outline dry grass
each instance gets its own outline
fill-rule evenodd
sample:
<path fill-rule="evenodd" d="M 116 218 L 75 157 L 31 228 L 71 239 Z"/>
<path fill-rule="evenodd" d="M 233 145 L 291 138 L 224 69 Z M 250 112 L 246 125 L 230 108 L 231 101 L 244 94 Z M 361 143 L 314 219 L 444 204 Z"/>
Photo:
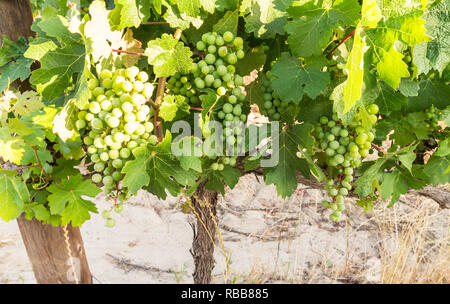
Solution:
<path fill-rule="evenodd" d="M 450 253 L 449 218 L 446 219 L 447 223 L 442 226 L 447 227 L 446 231 L 442 235 L 442 231 L 435 231 L 432 224 L 433 214 L 430 205 L 418 198 L 415 203 L 412 209 L 409 213 L 400 215 L 394 211 L 377 214 L 375 220 L 379 228 L 382 243 L 381 246 L 381 271 L 379 283 L 396 284 L 422 284 L 426 283 L 441 284 L 446 284 L 450 282 Z"/>

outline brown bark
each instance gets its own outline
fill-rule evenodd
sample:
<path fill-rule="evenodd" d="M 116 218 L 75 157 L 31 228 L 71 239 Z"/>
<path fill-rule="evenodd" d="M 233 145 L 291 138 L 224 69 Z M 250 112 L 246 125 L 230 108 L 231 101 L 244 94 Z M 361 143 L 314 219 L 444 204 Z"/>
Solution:
<path fill-rule="evenodd" d="M 81 235 L 79 228 L 75 228 L 70 225 L 67 226 L 68 248 L 63 227 L 56 227 L 49 225 L 44 225 L 36 219 L 29 221 L 22 214 L 17 220 L 29 259 L 30 259 L 37 283 L 42 284 L 72 284 L 76 283 L 83 284 L 92 284 L 92 277 L 87 260 Z"/>
<path fill-rule="evenodd" d="M 218 221 L 216 217 L 216 208 L 218 195 L 217 192 L 205 189 L 205 183 L 201 183 L 192 198 L 192 202 L 194 213 L 197 218 L 196 227 L 192 226 L 194 233 L 194 237 L 192 247 L 190 251 L 194 259 L 195 269 L 193 275 L 195 285 L 196 284 L 210 284 L 212 280 L 212 270 L 213 272 L 215 262 L 214 257 L 214 250 L 216 238 L 216 223 L 218 226 Z"/>
<path fill-rule="evenodd" d="M 29 0 L 0 0 L 0 34 L 8 36 L 11 40 L 17 40 L 18 37 L 23 36 L 27 38 L 32 35 L 31 26 L 33 19 L 32 12 Z M 1 43 L 1 37 L 0 39 L 0 45 Z"/>

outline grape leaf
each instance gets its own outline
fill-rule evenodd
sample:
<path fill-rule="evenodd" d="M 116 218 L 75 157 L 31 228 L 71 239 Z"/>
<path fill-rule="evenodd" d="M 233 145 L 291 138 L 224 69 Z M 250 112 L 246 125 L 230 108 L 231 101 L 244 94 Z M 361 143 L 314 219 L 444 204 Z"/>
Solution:
<path fill-rule="evenodd" d="M 381 158 L 371 163 L 370 166 L 366 167 L 365 171 L 363 172 L 362 176 L 359 177 L 355 183 L 356 186 L 355 193 L 359 195 L 360 199 L 369 196 L 374 190 L 374 183 L 378 182 L 380 172 L 383 166 L 387 160 L 386 158 Z"/>
<path fill-rule="evenodd" d="M 139 27 L 142 22 L 146 22 L 150 16 L 150 7 L 152 2 L 147 0 L 115 0 L 115 7 L 109 14 L 109 18 L 112 26 L 118 28 L 116 29 L 121 29 L 129 27 Z"/>
<path fill-rule="evenodd" d="M 448 169 L 450 165 L 450 160 L 447 158 L 443 158 L 435 156 L 432 156 L 422 171 L 429 176 L 428 182 L 434 185 L 448 183 L 450 180 L 450 172 Z"/>
<path fill-rule="evenodd" d="M 82 73 L 85 63 L 86 50 L 84 43 L 80 34 L 69 32 L 69 21 L 61 16 L 57 16 L 43 19 L 35 25 L 47 35 L 49 40 L 55 41 L 55 37 L 59 43 L 58 48 L 53 50 L 50 47 L 47 52 L 40 58 L 41 68 L 32 72 L 30 82 L 36 86 L 39 93 L 48 100 L 52 100 L 60 96 L 70 85 L 75 73 Z M 27 56 L 33 57 L 37 56 L 36 53 L 30 52 Z"/>
<path fill-rule="evenodd" d="M 449 105 L 450 87 L 446 82 L 440 79 L 430 80 L 432 79 L 424 79 L 419 84 L 419 92 L 417 96 L 410 97 L 406 109 L 409 112 L 413 112 L 422 111 L 427 108 L 431 107 L 433 105 L 439 108 L 444 108 Z"/>
<path fill-rule="evenodd" d="M 327 45 L 331 38 L 334 30 L 340 26 L 347 27 L 355 24 L 359 20 L 361 8 L 357 0 L 353 0 L 315 1 L 311 0 L 306 2 L 294 2 L 292 6 L 287 9 L 287 11 L 292 20 L 288 21 L 285 27 L 286 32 L 289 34 L 288 42 L 291 49 L 295 55 L 303 57 L 308 57 L 321 54 L 323 48 Z"/>
<path fill-rule="evenodd" d="M 275 184 L 278 195 L 284 198 L 291 195 L 298 185 L 296 174 L 297 172 L 301 172 L 305 177 L 309 178 L 309 167 L 306 161 L 297 157 L 298 145 L 304 141 L 305 137 L 309 137 L 309 132 L 303 133 L 305 132 L 304 127 L 298 127 L 301 125 L 296 125 L 290 130 L 282 130 L 277 134 L 271 136 L 278 137 L 272 139 L 279 141 L 279 151 L 273 151 L 273 153 L 278 153 L 279 161 L 276 166 L 269 168 L 264 168 L 265 183 L 268 185 L 271 184 Z M 312 140 L 311 136 L 308 140 Z"/>
<path fill-rule="evenodd" d="M 156 77 L 166 77 L 174 75 L 176 72 L 185 73 L 189 72 L 193 61 L 191 57 L 192 53 L 188 47 L 184 47 L 184 45 L 172 36 L 167 34 L 163 34 L 162 37 L 148 42 L 148 46 L 144 53 L 148 56 L 149 64 L 153 65 Z"/>
<path fill-rule="evenodd" d="M 17 79 L 24 80 L 31 74 L 30 68 L 33 60 L 24 57 L 24 54 L 28 46 L 27 40 L 23 37 L 19 37 L 15 42 L 11 40 L 6 36 L 2 36 L 3 42 L 2 46 L 0 49 L 0 91 L 2 91 L 6 88 L 13 82 Z"/>
<path fill-rule="evenodd" d="M 383 180 L 380 186 L 383 200 L 388 200 L 386 199 L 391 198 L 391 204 L 399 200 L 401 194 L 405 194 L 409 188 L 405 178 L 401 172 L 397 170 L 390 173 L 385 173 L 382 175 Z"/>
<path fill-rule="evenodd" d="M 185 185 L 193 183 L 197 177 L 192 172 L 183 170 L 178 161 L 175 160 L 171 151 L 171 147 L 172 137 L 169 131 L 167 131 L 163 141 L 156 146 L 140 147 L 133 150 L 134 160 L 127 162 L 122 171 L 125 175 L 123 182 L 123 186 L 128 188 L 132 194 L 136 194 L 139 189 L 143 188 L 163 199 L 167 196 L 166 189 L 173 195 L 177 195 L 180 190 L 180 184 Z"/>
<path fill-rule="evenodd" d="M 27 115 L 35 111 L 42 109 L 45 106 L 43 105 L 41 96 L 36 92 L 34 91 L 27 91 L 22 93 L 18 92 L 16 95 L 17 96 L 17 100 L 14 105 L 12 111 L 17 114 L 22 115 Z"/>
<path fill-rule="evenodd" d="M 94 203 L 83 198 L 83 196 L 94 197 L 102 191 L 88 180 L 84 181 L 81 173 L 73 176 L 69 176 L 68 179 L 64 179 L 59 183 L 55 182 L 46 189 L 51 193 L 48 197 L 50 212 L 53 215 L 61 215 L 61 224 L 64 226 L 71 222 L 74 227 L 81 226 L 85 221 L 90 219 L 90 215 L 89 212 L 97 213 L 97 209 Z"/>
<path fill-rule="evenodd" d="M 380 113 L 384 114 L 388 114 L 393 111 L 399 111 L 408 104 L 408 99 L 403 95 L 396 91 L 386 84 L 382 82 L 377 82 L 377 86 L 379 90 L 379 95 L 375 102 L 379 107 Z"/>
<path fill-rule="evenodd" d="M 159 112 L 160 117 L 165 121 L 170 121 L 174 120 L 178 113 L 182 112 L 188 114 L 190 113 L 190 107 L 188 103 L 186 103 L 186 98 L 181 95 L 166 95 L 160 107 Z"/>
<path fill-rule="evenodd" d="M 222 171 L 216 170 L 210 170 L 207 178 L 208 182 L 205 184 L 205 188 L 209 190 L 217 191 L 223 195 L 225 194 L 225 190 L 224 183 L 231 189 L 237 184 L 241 176 L 241 172 L 239 170 L 228 165 L 226 165 Z"/>
<path fill-rule="evenodd" d="M 272 38 L 277 34 L 284 35 L 284 27 L 286 23 L 286 18 L 287 16 L 286 9 L 292 2 L 292 0 L 243 0 L 240 8 L 241 14 L 244 14 L 246 32 L 253 33 L 255 37 L 266 39 Z"/>
<path fill-rule="evenodd" d="M 20 165 L 23 154 L 25 152 L 24 145 L 25 147 L 25 142 L 22 137 L 18 136 L 12 136 L 13 132 L 7 127 L 2 127 L 0 130 L 0 156 L 5 162 L 8 161 Z"/>
<path fill-rule="evenodd" d="M 20 178 L 16 176 L 16 172 L 9 172 L 4 170 L 0 170 L 0 218 L 7 222 L 18 217 L 23 211 L 24 203 L 28 203 L 30 199 L 28 190 L 24 182 Z"/>
<path fill-rule="evenodd" d="M 222 34 L 228 31 L 232 32 L 236 37 L 237 33 L 237 30 L 239 13 L 238 9 L 234 11 L 227 11 L 223 17 L 219 20 L 217 22 L 213 27 L 213 31 L 218 32 L 216 33 Z"/>
<path fill-rule="evenodd" d="M 112 52 L 112 48 L 118 49 L 121 43 L 122 31 L 112 31 L 110 25 L 108 18 L 108 12 L 104 1 L 94 0 L 89 7 L 89 12 L 91 19 L 87 21 L 84 27 L 84 35 L 92 41 L 91 46 L 91 53 L 95 62 L 98 62 L 101 57 L 108 58 Z"/>
<path fill-rule="evenodd" d="M 263 46 L 259 46 L 254 48 L 250 48 L 246 51 L 245 56 L 243 59 L 238 61 L 236 65 L 236 70 L 238 71 L 239 75 L 247 75 L 254 70 L 258 70 L 263 66 L 266 61 L 266 54 L 265 54 Z"/>
<path fill-rule="evenodd" d="M 287 53 L 283 53 L 273 66 L 271 71 L 276 78 L 273 80 L 272 85 L 274 89 L 280 97 L 281 99 L 298 103 L 303 97 L 305 93 L 311 98 L 315 98 L 326 89 L 326 86 L 329 81 L 329 72 L 323 72 L 319 69 L 315 67 L 302 66 L 301 61 Z"/>
<path fill-rule="evenodd" d="M 450 9 L 450 4 L 448 0 L 447 1 L 443 0 L 438 3 L 427 11 L 424 17 L 426 21 L 425 27 L 427 31 L 427 34 L 434 38 L 433 40 L 426 43 L 426 57 L 429 61 L 434 69 L 442 73 L 448 65 L 450 61 L 450 17 L 448 13 Z"/>

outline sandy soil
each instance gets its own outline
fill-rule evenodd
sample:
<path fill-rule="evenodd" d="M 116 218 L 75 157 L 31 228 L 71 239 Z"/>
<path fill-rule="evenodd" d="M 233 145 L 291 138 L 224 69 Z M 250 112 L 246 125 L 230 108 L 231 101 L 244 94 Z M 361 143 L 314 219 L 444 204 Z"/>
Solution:
<path fill-rule="evenodd" d="M 365 213 L 352 201 L 348 201 L 347 216 L 338 224 L 328 221 L 328 212 L 320 206 L 324 192 L 299 186 L 295 195 L 286 200 L 276 197 L 274 186 L 267 186 L 254 175 L 241 177 L 239 184 L 220 199 L 218 215 L 221 231 L 216 246 L 216 267 L 214 271 L 214 281 L 218 283 L 228 282 L 245 283 L 357 283 L 404 280 L 418 281 L 421 276 L 432 277 L 425 271 L 432 266 L 444 272 L 437 277 L 448 281 L 450 274 L 449 227 L 450 210 L 441 210 L 433 201 L 419 197 L 405 197 L 392 208 L 386 209 L 386 203 L 377 204 L 374 212 Z M 107 228 L 100 214 L 96 215 L 81 228 L 86 250 L 95 283 L 192 283 L 193 261 L 189 251 L 192 240 L 192 229 L 189 223 L 194 223 L 194 214 L 183 214 L 180 209 L 181 198 L 171 197 L 164 202 L 143 191 L 127 202 L 123 213 L 114 215 L 118 225 L 112 229 Z M 0 223 L 0 283 L 31 283 L 35 282 L 16 222 Z M 102 194 L 95 201 L 101 213 L 109 204 Z"/>

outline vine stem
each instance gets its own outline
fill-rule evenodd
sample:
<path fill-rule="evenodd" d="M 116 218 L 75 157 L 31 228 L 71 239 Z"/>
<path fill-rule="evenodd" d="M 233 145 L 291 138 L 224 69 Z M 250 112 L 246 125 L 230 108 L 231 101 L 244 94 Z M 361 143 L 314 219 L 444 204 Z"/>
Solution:
<path fill-rule="evenodd" d="M 373 143 L 371 143 L 372 147 L 376 149 L 377 151 L 385 153 L 384 149 L 381 147 Z"/>
<path fill-rule="evenodd" d="M 162 102 L 163 97 L 165 88 L 166 80 L 167 78 L 163 76 L 164 77 L 160 77 L 158 81 L 158 85 L 155 100 L 153 107 L 155 112 L 154 116 L 155 134 L 157 137 L 160 142 L 163 136 L 162 131 L 162 124 L 158 117 L 159 115 L 159 108 Z M 180 29 L 177 29 L 174 34 L 174 39 L 179 40 L 181 36 L 182 32 Z"/>
<path fill-rule="evenodd" d="M 51 178 L 44 169 L 40 159 L 38 155 L 37 149 L 33 146 L 32 148 L 37 161 L 38 162 L 38 166 L 42 168 L 41 169 L 44 174 L 47 178 L 49 180 L 51 180 Z"/>
<path fill-rule="evenodd" d="M 190 107 L 191 110 L 203 111 L 203 108 L 199 107 Z"/>
<path fill-rule="evenodd" d="M 341 45 L 355 34 L 355 30 L 352 31 L 352 32 L 342 39 L 342 41 L 337 44 L 326 56 L 327 57 L 331 56 L 336 49 Z"/>
<path fill-rule="evenodd" d="M 7 169 L 7 171 L 20 171 L 31 168 L 39 167 L 41 167 L 37 164 L 33 165 L 30 165 L 26 166 L 13 169 Z M 3 168 L 2 170 L 4 170 Z"/>
<path fill-rule="evenodd" d="M 133 55 L 140 56 L 147 56 L 143 53 L 141 53 L 129 51 L 124 50 L 112 49 L 113 52 L 122 53 Z"/>
<path fill-rule="evenodd" d="M 156 22 L 152 21 L 154 22 L 145 22 L 140 24 L 145 25 L 161 25 L 168 24 L 170 23 L 162 21 L 160 22 Z"/>

